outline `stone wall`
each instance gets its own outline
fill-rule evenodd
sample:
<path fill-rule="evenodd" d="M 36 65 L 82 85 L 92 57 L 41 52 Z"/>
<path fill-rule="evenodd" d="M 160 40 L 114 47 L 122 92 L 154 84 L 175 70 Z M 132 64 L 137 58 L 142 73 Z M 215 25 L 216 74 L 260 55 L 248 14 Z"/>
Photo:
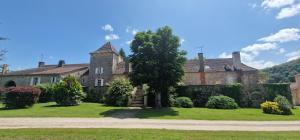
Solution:
<path fill-rule="evenodd" d="M 246 85 L 250 85 L 257 84 L 258 80 L 258 76 L 256 71 L 247 72 L 231 71 L 226 71 L 222 72 L 205 72 L 205 79 L 205 84 L 209 85 L 222 84 L 227 84 L 242 83 Z M 196 72 L 192 73 L 185 73 L 184 77 L 183 78 L 183 83 L 186 85 L 203 85 L 204 83 L 204 82 L 201 82 L 201 73 L 199 72 Z"/>
<path fill-rule="evenodd" d="M 31 80 L 32 77 L 40 77 L 40 82 L 41 84 L 45 83 L 49 83 L 51 82 L 51 78 L 53 77 L 57 77 L 57 81 L 59 81 L 60 77 L 57 75 L 35 75 L 37 76 L 1 76 L 0 79 L 0 86 L 3 87 L 4 87 L 6 83 L 10 81 L 14 81 L 16 84 L 16 86 L 30 86 Z"/>
<path fill-rule="evenodd" d="M 296 75 L 295 78 L 296 82 L 295 83 L 291 83 L 290 87 L 292 92 L 293 100 L 293 104 L 296 105 L 300 105 L 300 74 Z"/>

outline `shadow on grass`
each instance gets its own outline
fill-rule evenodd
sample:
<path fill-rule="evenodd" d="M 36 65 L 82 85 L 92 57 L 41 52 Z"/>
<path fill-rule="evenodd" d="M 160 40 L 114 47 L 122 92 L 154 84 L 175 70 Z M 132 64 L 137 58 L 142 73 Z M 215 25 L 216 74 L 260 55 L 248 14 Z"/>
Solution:
<path fill-rule="evenodd" d="M 107 117 L 117 118 L 121 119 L 132 118 L 152 118 L 166 116 L 178 116 L 178 111 L 176 111 L 171 108 L 154 109 L 150 108 L 145 108 L 147 109 L 113 109 L 103 112 L 99 113 L 100 116 Z"/>
<path fill-rule="evenodd" d="M 146 108 L 148 109 L 144 109 L 137 113 L 136 116 L 138 118 L 153 118 L 167 116 L 177 116 L 179 115 L 178 111 L 173 110 L 175 109 L 169 108 L 156 109 L 150 108 Z"/>
<path fill-rule="evenodd" d="M 56 108 L 61 107 L 69 107 L 80 106 L 78 105 L 62 105 L 55 104 L 51 105 L 47 105 L 43 107 L 51 107 L 49 108 L 54 107 L 58 107 Z"/>

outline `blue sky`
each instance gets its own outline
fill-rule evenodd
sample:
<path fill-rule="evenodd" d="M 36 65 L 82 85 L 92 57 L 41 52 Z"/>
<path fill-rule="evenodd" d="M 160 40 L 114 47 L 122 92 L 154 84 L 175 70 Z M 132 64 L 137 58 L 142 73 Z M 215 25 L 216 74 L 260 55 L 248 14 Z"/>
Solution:
<path fill-rule="evenodd" d="M 166 25 L 171 26 L 175 34 L 182 38 L 182 49 L 188 52 L 187 58 L 194 58 L 200 50 L 199 47 L 204 46 L 203 52 L 207 58 L 229 57 L 233 51 L 241 51 L 243 62 L 257 68 L 262 68 L 285 62 L 296 58 L 300 56 L 300 0 L 188 0 L 94 0 L 1 0 L 0 9 L 0 36 L 9 38 L 9 40 L 0 42 L 0 48 L 5 48 L 8 52 L 5 59 L 2 63 L 8 63 L 11 70 L 17 70 L 27 68 L 36 67 L 38 62 L 43 54 L 43 60 L 48 64 L 56 64 L 59 59 L 63 59 L 68 63 L 89 63 L 89 53 L 95 50 L 107 41 L 110 40 L 117 49 L 123 48 L 128 55 L 130 52 L 128 42 L 133 39 L 135 31 L 153 30 Z"/>

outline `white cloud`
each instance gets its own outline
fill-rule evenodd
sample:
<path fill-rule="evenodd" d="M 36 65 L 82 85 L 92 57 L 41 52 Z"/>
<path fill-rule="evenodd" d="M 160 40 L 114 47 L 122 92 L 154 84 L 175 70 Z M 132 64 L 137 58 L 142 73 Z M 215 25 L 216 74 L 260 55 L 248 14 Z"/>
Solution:
<path fill-rule="evenodd" d="M 282 8 L 278 14 L 276 18 L 277 19 L 282 19 L 292 17 L 297 15 L 300 14 L 300 3 L 292 5 L 290 7 Z"/>
<path fill-rule="evenodd" d="M 279 8 L 290 5 L 294 3 L 294 0 L 264 0 L 261 4 L 261 5 L 264 9 Z"/>
<path fill-rule="evenodd" d="M 135 28 L 131 27 L 127 27 L 126 30 L 127 33 L 131 33 L 132 35 L 136 35 L 139 30 Z"/>
<path fill-rule="evenodd" d="M 219 58 L 231 58 L 232 56 L 232 55 L 226 52 L 221 53 L 218 57 Z"/>
<path fill-rule="evenodd" d="M 300 51 L 293 51 L 295 52 L 287 53 L 285 56 L 287 57 L 287 61 L 290 61 L 300 58 Z"/>
<path fill-rule="evenodd" d="M 247 4 L 252 8 L 255 9 L 253 8 L 257 8 L 257 4 L 255 3 L 250 4 L 252 3 Z"/>
<path fill-rule="evenodd" d="M 116 40 L 120 38 L 118 35 L 114 34 L 110 34 L 105 36 L 105 40 L 108 41 Z"/>
<path fill-rule="evenodd" d="M 104 25 L 102 28 L 104 31 L 108 31 L 112 32 L 114 30 L 112 26 L 109 24 Z"/>
<path fill-rule="evenodd" d="M 262 69 L 274 66 L 275 65 L 277 64 L 271 61 L 259 60 L 256 61 L 252 61 L 246 62 L 244 63 L 250 66 L 258 69 Z"/>
<path fill-rule="evenodd" d="M 296 41 L 300 39 L 300 29 L 296 28 L 285 28 L 287 29 L 283 29 L 278 32 L 274 34 L 269 35 L 271 36 L 264 37 L 258 40 L 258 41 L 269 42 L 281 42 L 281 43 L 283 42 Z"/>
<path fill-rule="evenodd" d="M 244 48 L 242 48 L 242 52 L 249 53 L 251 53 L 255 55 L 259 55 L 260 53 L 260 52 L 264 51 L 273 50 L 277 49 L 278 47 L 276 43 L 265 43 L 263 44 L 256 44 L 250 45 Z"/>
<path fill-rule="evenodd" d="M 127 43 L 125 44 L 130 45 L 131 44 L 133 40 L 130 40 L 125 42 Z"/>

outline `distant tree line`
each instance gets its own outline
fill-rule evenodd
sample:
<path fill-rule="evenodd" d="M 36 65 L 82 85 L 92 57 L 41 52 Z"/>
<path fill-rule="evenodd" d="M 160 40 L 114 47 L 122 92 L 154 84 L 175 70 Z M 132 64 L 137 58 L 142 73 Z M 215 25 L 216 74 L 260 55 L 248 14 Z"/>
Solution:
<path fill-rule="evenodd" d="M 265 68 L 267 69 L 262 70 L 267 76 L 268 77 L 267 80 L 268 83 L 284 83 L 295 82 L 295 77 L 293 77 L 297 74 L 300 74 L 300 58 L 292 61 L 291 61 L 278 65 L 274 66 L 270 68 Z"/>

